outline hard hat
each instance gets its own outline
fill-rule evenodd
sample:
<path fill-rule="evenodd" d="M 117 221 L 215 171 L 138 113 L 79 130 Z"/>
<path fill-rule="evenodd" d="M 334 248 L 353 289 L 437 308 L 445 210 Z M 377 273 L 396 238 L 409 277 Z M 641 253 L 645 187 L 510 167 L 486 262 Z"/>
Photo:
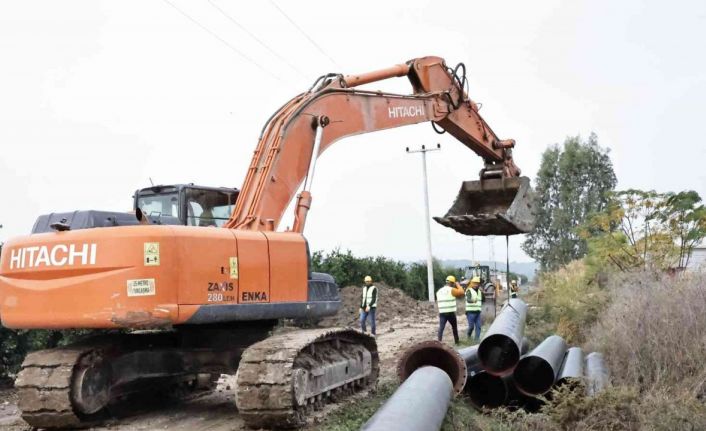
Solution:
<path fill-rule="evenodd" d="M 517 280 L 513 279 L 512 281 L 511 279 L 511 284 L 517 284 Z"/>
<path fill-rule="evenodd" d="M 446 282 L 450 282 L 455 283 L 456 281 L 456 280 L 455 276 L 451 275 L 450 275 L 446 277 Z"/>
<path fill-rule="evenodd" d="M 474 266 L 480 266 L 480 264 L 477 260 L 474 264 Z"/>
<path fill-rule="evenodd" d="M 372 282 L 372 277 L 368 275 L 369 276 L 365 276 L 364 281 L 365 282 Z"/>
<path fill-rule="evenodd" d="M 476 276 L 470 280 L 470 283 L 474 283 L 479 284 L 481 283 L 481 281 L 480 277 Z"/>

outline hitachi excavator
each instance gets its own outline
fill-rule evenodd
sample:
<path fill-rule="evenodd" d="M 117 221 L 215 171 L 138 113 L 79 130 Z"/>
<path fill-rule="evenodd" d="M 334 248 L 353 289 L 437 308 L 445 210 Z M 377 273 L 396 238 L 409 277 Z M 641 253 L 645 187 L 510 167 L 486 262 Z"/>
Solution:
<path fill-rule="evenodd" d="M 319 318 L 336 313 L 341 304 L 333 277 L 311 271 L 309 248 L 303 233 L 312 198 L 310 192 L 318 156 L 342 137 L 430 121 L 438 132 L 448 132 L 486 161 L 479 180 L 465 182 L 449 213 L 435 220 L 466 235 L 507 235 L 526 232 L 532 228 L 532 191 L 512 159 L 513 140 L 500 140 L 478 113 L 478 107 L 466 94 L 465 66 L 448 67 L 440 57 L 424 57 L 371 73 L 348 76 L 330 73 L 317 79 L 311 88 L 283 105 L 265 124 L 241 189 L 211 188 L 191 184 L 149 187 L 134 194 L 135 214 L 89 211 L 43 215 L 37 221 L 31 235 L 14 238 L 5 243 L 0 261 L 0 318 L 6 328 L 42 329 L 122 329 L 63 347 L 28 353 L 15 380 L 23 419 L 36 428 L 71 428 L 99 422 L 120 399 L 150 390 L 206 385 L 221 373 L 237 374 L 236 402 L 240 415 L 251 427 L 295 427 L 304 425 L 309 410 L 375 383 L 380 367 L 375 339 L 348 328 L 302 329 L 270 335 L 279 319 Z M 364 90 L 356 87 L 402 75 L 408 77 L 414 90 L 409 96 Z M 296 197 L 293 228 L 278 232 L 279 223 L 289 202 Z"/>

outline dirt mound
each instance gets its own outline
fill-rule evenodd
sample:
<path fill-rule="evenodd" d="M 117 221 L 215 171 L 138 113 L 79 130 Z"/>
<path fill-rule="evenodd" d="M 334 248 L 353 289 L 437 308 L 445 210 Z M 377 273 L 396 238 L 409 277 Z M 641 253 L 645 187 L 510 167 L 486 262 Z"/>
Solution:
<path fill-rule="evenodd" d="M 396 322 L 404 320 L 416 319 L 423 320 L 436 316 L 435 306 L 425 301 L 419 301 L 412 298 L 398 288 L 390 287 L 383 283 L 375 283 L 378 289 L 378 305 L 376 313 L 376 324 Z M 337 315 L 323 319 L 319 324 L 323 326 L 358 327 L 360 305 L 362 297 L 362 286 L 349 286 L 339 289 L 342 305 Z"/>

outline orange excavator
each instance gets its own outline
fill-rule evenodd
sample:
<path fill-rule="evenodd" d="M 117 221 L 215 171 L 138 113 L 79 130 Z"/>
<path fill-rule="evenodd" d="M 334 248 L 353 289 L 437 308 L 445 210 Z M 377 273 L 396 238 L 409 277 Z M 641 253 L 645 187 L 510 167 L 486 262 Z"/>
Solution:
<path fill-rule="evenodd" d="M 448 132 L 486 161 L 479 181 L 465 182 L 450 212 L 436 221 L 469 235 L 506 235 L 529 231 L 532 225 L 532 197 L 527 178 L 522 177 L 512 158 L 513 140 L 500 140 L 478 113 L 478 106 L 467 97 L 464 65 L 450 69 L 440 57 L 424 57 L 371 73 L 349 76 L 331 73 L 320 77 L 309 90 L 288 101 L 266 122 L 241 189 L 200 187 L 190 184 L 151 187 L 135 192 L 135 214 L 87 211 L 39 216 L 31 235 L 11 239 L 5 244 L 0 261 L 0 318 L 5 327 L 28 329 L 116 329 L 68 346 L 28 353 L 15 382 L 24 421 L 37 428 L 77 427 L 100 421 L 120 399 L 148 391 L 209 386 L 220 373 L 237 373 L 236 404 L 243 419 L 252 427 L 294 427 L 304 425 L 310 409 L 376 382 L 379 366 L 376 339 L 353 330 L 338 328 L 302 329 L 270 335 L 280 319 L 316 319 L 336 313 L 341 304 L 333 277 L 311 271 L 309 247 L 303 231 L 312 200 L 310 192 L 318 156 L 341 137 L 430 121 L 438 132 Z M 403 95 L 357 89 L 361 85 L 403 75 L 409 78 L 414 93 Z M 295 217 L 292 229 L 277 231 L 286 206 L 296 196 Z"/>

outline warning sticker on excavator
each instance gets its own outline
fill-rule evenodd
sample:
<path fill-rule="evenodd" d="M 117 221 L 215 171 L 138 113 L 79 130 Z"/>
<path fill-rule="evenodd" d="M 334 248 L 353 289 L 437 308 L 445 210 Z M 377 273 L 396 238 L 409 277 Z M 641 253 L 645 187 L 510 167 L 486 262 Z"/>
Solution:
<path fill-rule="evenodd" d="M 127 280 L 127 297 L 142 296 L 152 296 L 156 294 L 155 279 L 137 279 L 135 280 Z"/>
<path fill-rule="evenodd" d="M 236 257 L 230 257 L 229 259 L 230 273 L 230 278 L 233 279 L 238 279 L 238 258 Z"/>
<path fill-rule="evenodd" d="M 159 243 L 157 242 L 145 242 L 144 245 L 144 266 L 159 266 L 160 262 L 160 258 Z"/>

